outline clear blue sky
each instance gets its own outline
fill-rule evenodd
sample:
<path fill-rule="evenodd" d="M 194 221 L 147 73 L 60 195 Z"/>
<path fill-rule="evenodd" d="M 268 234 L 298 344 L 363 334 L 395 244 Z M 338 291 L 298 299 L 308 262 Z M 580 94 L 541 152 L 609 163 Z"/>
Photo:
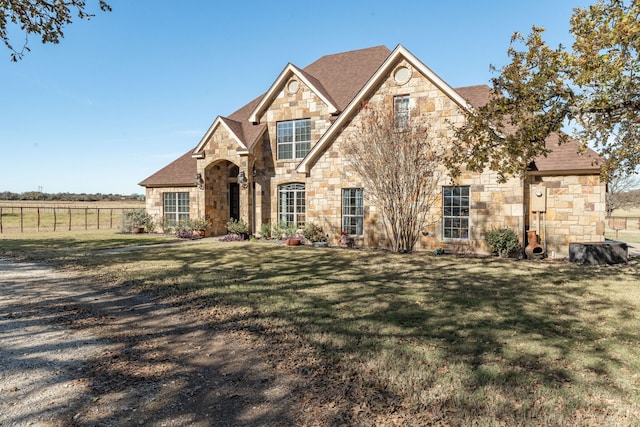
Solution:
<path fill-rule="evenodd" d="M 11 63 L 8 49 L 0 46 L 0 74 L 3 86 L 0 98 L 0 190 L 21 193 L 27 191 L 128 194 L 145 192 L 136 184 L 196 145 L 217 115 L 228 115 L 267 90 L 289 61 L 302 68 L 324 55 L 380 45 L 393 49 L 400 43 L 453 87 L 488 83 L 492 76 L 489 65 L 504 65 L 510 37 L 515 30 L 527 34 L 533 24 L 547 28 L 546 40 L 552 45 L 570 44 L 569 20 L 573 7 L 589 5 L 591 1 L 569 0 L 502 0 L 308 1 L 108 0 L 114 12 L 99 13 L 96 0 L 87 0 L 88 6 L 98 14 L 91 21 L 76 21 L 67 27 L 60 45 L 42 45 L 36 37 L 30 40 L 31 51 L 18 63 Z"/>

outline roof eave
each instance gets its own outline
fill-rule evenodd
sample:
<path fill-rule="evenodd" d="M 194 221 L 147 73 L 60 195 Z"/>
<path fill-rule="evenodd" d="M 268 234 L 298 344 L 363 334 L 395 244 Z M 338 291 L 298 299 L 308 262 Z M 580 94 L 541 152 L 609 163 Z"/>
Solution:
<path fill-rule="evenodd" d="M 154 184 L 145 184 L 142 182 L 137 185 L 147 188 L 167 188 L 172 187 L 170 188 L 177 187 L 195 187 L 197 186 L 193 183 L 176 183 Z"/>
<path fill-rule="evenodd" d="M 332 125 L 297 167 L 297 172 L 306 174 L 310 171 L 311 164 L 316 158 L 326 147 L 329 141 L 341 130 L 344 123 L 351 118 L 352 114 L 365 96 L 384 78 L 387 72 L 391 73 L 391 67 L 401 56 L 417 69 L 435 85 L 462 108 L 471 110 L 472 106 L 459 94 L 449 85 L 416 57 L 401 45 L 398 45 L 390 54 L 384 62 L 356 95 Z"/>
<path fill-rule="evenodd" d="M 526 171 L 527 175 L 536 176 L 555 176 L 562 175 L 560 176 L 579 175 L 599 175 L 601 170 L 592 168 L 590 169 L 569 169 L 547 170 L 536 170 Z"/>
<path fill-rule="evenodd" d="M 202 151 L 211 136 L 219 126 L 223 126 L 240 147 L 245 150 L 248 148 L 245 144 L 232 129 L 228 126 L 222 116 L 218 116 L 214 121 L 196 147 L 193 151 L 193 158 L 203 158 L 201 157 L 196 157 L 203 155 Z"/>
<path fill-rule="evenodd" d="M 276 95 L 278 91 L 291 76 L 294 75 L 304 83 L 307 87 L 311 88 L 318 97 L 328 106 L 328 110 L 331 115 L 338 111 L 338 108 L 333 101 L 328 98 L 309 81 L 304 74 L 296 67 L 293 64 L 289 63 L 279 75 L 261 100 L 249 116 L 248 121 L 254 123 L 259 123 L 258 118 L 271 102 L 271 101 Z"/>

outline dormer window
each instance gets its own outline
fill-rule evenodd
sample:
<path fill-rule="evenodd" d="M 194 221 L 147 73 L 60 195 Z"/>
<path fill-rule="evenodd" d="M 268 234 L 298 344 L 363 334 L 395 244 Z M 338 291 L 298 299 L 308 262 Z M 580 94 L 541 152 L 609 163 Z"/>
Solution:
<path fill-rule="evenodd" d="M 311 146 L 311 119 L 296 120 L 279 122 L 277 124 L 277 160 L 290 160 L 301 159 L 305 157 L 309 151 Z"/>
<path fill-rule="evenodd" d="M 397 129 L 402 129 L 406 128 L 409 124 L 409 95 L 404 95 L 400 96 L 394 96 L 394 124 Z"/>

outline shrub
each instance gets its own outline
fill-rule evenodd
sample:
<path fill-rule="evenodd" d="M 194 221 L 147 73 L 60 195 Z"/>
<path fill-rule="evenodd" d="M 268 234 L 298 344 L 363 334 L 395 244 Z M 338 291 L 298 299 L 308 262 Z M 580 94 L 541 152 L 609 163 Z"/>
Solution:
<path fill-rule="evenodd" d="M 260 230 L 260 234 L 263 239 L 271 239 L 272 237 L 272 227 L 270 223 L 265 223 L 267 224 L 262 224 Z"/>
<path fill-rule="evenodd" d="M 163 232 L 164 233 L 168 235 L 169 234 L 174 234 L 177 230 L 177 224 L 175 220 L 164 217 L 162 217 L 161 221 L 161 225 Z"/>
<path fill-rule="evenodd" d="M 192 230 L 207 230 L 211 225 L 209 221 L 204 218 L 195 218 L 197 219 L 190 220 L 190 225 Z"/>
<path fill-rule="evenodd" d="M 219 240 L 221 242 L 229 242 L 238 241 L 242 241 L 245 239 L 239 234 L 227 234 L 227 235 L 220 237 Z"/>
<path fill-rule="evenodd" d="M 519 251 L 521 246 L 516 233 L 512 228 L 498 228 L 490 230 L 486 234 L 485 239 L 487 243 L 491 248 L 493 253 L 501 257 L 509 257 L 514 255 Z"/>
<path fill-rule="evenodd" d="M 297 233 L 297 227 L 293 224 L 288 224 L 285 222 L 280 222 L 278 225 L 273 227 L 273 231 L 272 236 L 277 239 L 281 239 L 289 237 L 294 237 Z"/>
<path fill-rule="evenodd" d="M 313 223 L 307 223 L 302 231 L 302 235 L 303 235 L 305 239 L 311 242 L 318 242 L 327 240 L 325 236 L 321 227 Z"/>
<path fill-rule="evenodd" d="M 248 224 L 244 222 L 242 222 L 232 218 L 226 223 L 228 233 L 233 234 L 241 235 L 249 233 L 248 232 Z"/>
<path fill-rule="evenodd" d="M 147 232 L 153 232 L 155 229 L 155 224 L 152 216 L 147 213 L 145 209 L 133 209 L 129 210 L 125 210 L 123 214 L 122 223 L 120 230 L 122 232 L 131 232 L 133 227 L 143 226 Z"/>

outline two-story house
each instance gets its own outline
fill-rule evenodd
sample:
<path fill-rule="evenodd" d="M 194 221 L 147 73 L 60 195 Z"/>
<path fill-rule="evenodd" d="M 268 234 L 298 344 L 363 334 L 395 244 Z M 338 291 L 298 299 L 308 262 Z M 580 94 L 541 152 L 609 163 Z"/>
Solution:
<path fill-rule="evenodd" d="M 464 120 L 463 111 L 487 103 L 491 89 L 484 85 L 454 89 L 401 45 L 391 51 L 383 46 L 371 48 L 324 56 L 303 69 L 288 63 L 265 93 L 231 115 L 217 117 L 195 148 L 141 182 L 146 189 L 146 210 L 157 219 L 205 218 L 211 222 L 210 235 L 224 235 L 228 219 L 233 218 L 249 223 L 250 233 L 258 233 L 263 224 L 289 223 L 299 226 L 311 222 L 321 225 L 333 245 L 345 230 L 359 246 L 385 246 L 385 239 L 375 207 L 371 205 L 361 179 L 349 169 L 342 144 L 360 105 L 370 100 L 389 100 L 388 105 L 427 105 L 421 111 L 431 115 L 443 130 Z M 603 240 L 605 213 L 605 185 L 600 182 L 593 150 L 580 156 L 576 142 L 560 146 L 552 135 L 546 143 L 554 150 L 547 157 L 535 159 L 524 178 L 514 178 L 499 184 L 495 172 L 464 173 L 453 182 L 449 177 L 442 181 L 439 202 L 440 219 L 422 233 L 418 247 L 481 252 L 488 251 L 483 236 L 490 228 L 511 227 L 525 240 L 527 230 L 537 230 L 549 255 L 566 256 L 570 242 L 598 242 Z"/>

